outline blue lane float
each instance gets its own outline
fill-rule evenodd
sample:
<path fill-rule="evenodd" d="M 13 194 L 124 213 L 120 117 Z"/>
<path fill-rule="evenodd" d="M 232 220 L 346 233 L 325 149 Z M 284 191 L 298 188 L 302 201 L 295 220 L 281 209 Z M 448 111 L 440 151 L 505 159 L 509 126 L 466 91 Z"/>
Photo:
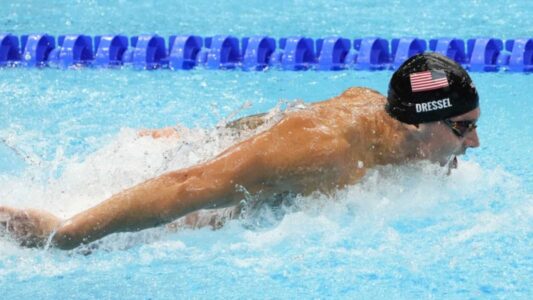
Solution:
<path fill-rule="evenodd" d="M 91 67 L 102 68 L 132 66 L 137 69 L 150 69 L 167 68 L 173 70 L 187 70 L 200 66 L 210 69 L 233 69 L 238 68 L 249 71 L 259 71 L 271 68 L 286 70 L 340 70 L 345 69 L 368 70 L 379 70 L 396 69 L 407 59 L 413 55 L 427 51 L 437 52 L 454 60 L 473 72 L 489 72 L 503 70 L 514 72 L 533 72 L 533 37 L 504 40 L 494 38 L 478 38 L 466 40 L 454 37 L 438 38 L 427 40 L 410 37 L 389 40 L 377 37 L 358 38 L 351 40 L 341 37 L 329 37 L 316 39 L 300 36 L 285 37 L 278 40 L 267 36 L 253 36 L 240 39 L 234 36 L 220 35 L 205 38 L 193 35 L 173 35 L 167 38 L 156 35 L 142 35 L 130 37 L 122 35 L 98 35 L 93 38 L 87 35 L 61 35 L 56 40 L 53 36 L 43 33 L 18 36 L 8 33 L 0 33 L 0 67 L 44 67 L 48 66 L 65 68 Z"/>
<path fill-rule="evenodd" d="M 210 69 L 234 69 L 240 62 L 239 40 L 235 37 L 231 36 L 216 35 L 218 36 L 210 37 L 205 39 L 205 48 L 207 49 L 206 53 L 207 55 L 204 62 L 206 67 Z"/>
<path fill-rule="evenodd" d="M 198 36 L 190 35 L 181 35 L 179 36 L 170 36 L 169 41 L 169 68 L 173 70 L 187 70 L 191 69 L 195 67 L 197 62 L 197 57 L 200 52 L 202 48 L 202 38 Z"/>
<path fill-rule="evenodd" d="M 269 66 L 272 56 L 276 49 L 276 42 L 273 38 L 265 36 L 255 36 L 251 37 L 246 37 L 242 39 L 242 66 L 244 70 L 253 70 L 258 71 L 263 70 Z"/>
<path fill-rule="evenodd" d="M 279 42 L 280 50 L 274 62 L 280 64 L 282 69 L 287 70 L 292 70 L 296 71 L 309 69 L 315 62 L 314 44 L 311 38 L 292 36 L 294 37 L 281 38 Z"/>
<path fill-rule="evenodd" d="M 508 65 L 509 71 L 516 72 L 533 72 L 533 39 L 521 38 L 523 39 L 519 39 L 511 40 L 506 41 L 506 50 L 510 52 L 509 56 Z"/>
<path fill-rule="evenodd" d="M 415 38 L 407 37 L 405 38 L 393 39 L 391 44 L 392 48 L 392 55 L 393 59 L 392 64 L 392 68 L 396 69 L 400 67 L 402 63 L 412 56 L 425 52 L 427 47 L 426 41 L 421 39 Z"/>
<path fill-rule="evenodd" d="M 165 64 L 165 60 L 167 56 L 166 51 L 165 41 L 163 37 L 156 35 L 139 35 L 131 38 L 130 41 L 131 46 L 125 53 L 123 60 L 126 63 L 131 63 L 134 68 L 150 70 L 160 68 Z"/>
<path fill-rule="evenodd" d="M 390 58 L 389 45 L 387 40 L 381 38 L 369 37 L 370 38 L 356 39 L 354 43 L 354 46 L 358 53 L 356 58 L 355 65 L 355 69 L 366 70 L 382 70 L 388 68 L 390 64 Z"/>
<path fill-rule="evenodd" d="M 490 72 L 497 71 L 499 67 L 497 62 L 500 55 L 500 53 L 503 49 L 503 44 L 501 39 L 487 38 L 479 38 L 477 39 L 469 39 L 467 43 L 469 60 L 469 70 L 473 71 L 482 72 Z"/>
<path fill-rule="evenodd" d="M 10 34 L 0 34 L 0 66 L 6 66 L 20 61 L 19 39 L 15 36 Z"/>
<path fill-rule="evenodd" d="M 121 35 L 104 35 L 100 36 L 94 36 L 95 46 L 95 53 L 94 65 L 101 67 L 112 67 L 121 66 L 123 63 L 123 56 L 128 48 L 128 37 Z"/>
<path fill-rule="evenodd" d="M 90 65 L 93 60 L 93 49 L 91 37 L 86 35 L 62 35 L 58 37 L 57 43 L 57 47 L 50 51 L 48 59 L 49 63 L 62 68 L 74 67 Z"/>
<path fill-rule="evenodd" d="M 351 41 L 345 38 L 339 37 L 330 37 L 323 39 L 317 39 L 316 42 L 317 64 L 317 70 L 341 70 L 346 68 L 347 63 L 346 59 L 350 50 L 351 46 Z"/>
<path fill-rule="evenodd" d="M 55 41 L 54 37 L 47 34 L 33 34 L 29 35 L 25 35 L 21 36 L 22 53 L 21 60 L 24 65 L 30 67 L 43 67 L 47 66 L 50 52 L 55 48 Z"/>
<path fill-rule="evenodd" d="M 455 38 L 440 38 L 438 39 L 431 39 L 429 42 L 429 47 L 431 51 L 441 54 L 450 58 L 461 64 L 467 64 L 467 58 L 465 50 L 465 44 L 463 40 Z"/>

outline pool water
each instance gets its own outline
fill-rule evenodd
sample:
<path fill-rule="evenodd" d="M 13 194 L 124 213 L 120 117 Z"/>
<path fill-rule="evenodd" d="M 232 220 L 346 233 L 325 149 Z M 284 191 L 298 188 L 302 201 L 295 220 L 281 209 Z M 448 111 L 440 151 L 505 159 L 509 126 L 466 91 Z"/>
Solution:
<path fill-rule="evenodd" d="M 175 231 L 162 227 L 136 233 L 113 234 L 90 246 L 67 252 L 51 249 L 24 249 L 5 238 L 0 238 L 0 290 L 4 299 L 111 298 L 125 299 L 204 298 L 333 298 L 392 299 L 494 298 L 529 299 L 533 293 L 533 210 L 531 98 L 533 78 L 526 74 L 496 73 L 471 73 L 480 95 L 482 113 L 478 130 L 482 146 L 460 158 L 459 168 L 447 177 L 441 168 L 425 163 L 399 167 L 385 166 L 369 172 L 360 183 L 329 196 L 319 194 L 291 199 L 292 204 L 276 210 L 265 206 L 248 218 L 232 221 L 216 232 L 208 229 Z M 0 205 L 44 208 L 65 218 L 96 204 L 123 189 L 164 172 L 192 165 L 212 157 L 236 141 L 217 126 L 231 119 L 260 112 L 281 110 L 299 100 L 314 102 L 332 97 L 352 86 L 368 86 L 385 94 L 392 71 L 289 72 L 279 71 L 256 72 L 195 70 L 186 72 L 83 69 L 79 70 L 0 69 Z M 531 36 L 533 6 L 528 2 L 516 2 L 503 9 L 498 1 L 466 2 L 450 6 L 446 1 L 378 4 L 371 2 L 298 1 L 273 3 L 225 1 L 213 4 L 204 0 L 192 3 L 109 1 L 68 2 L 57 1 L 57 5 L 21 2 L 0 5 L 0 30 L 18 34 L 45 31 L 52 34 L 79 32 L 90 34 L 121 32 L 127 34 L 154 32 L 161 34 L 192 33 L 205 36 L 222 33 L 238 35 L 267 34 L 276 37 L 299 34 L 317 37 L 332 35 L 356 36 L 375 35 L 387 38 L 411 35 L 426 38 L 441 36 L 471 37 L 488 35 L 501 38 Z M 137 129 L 179 126 L 180 140 L 139 138 Z"/>

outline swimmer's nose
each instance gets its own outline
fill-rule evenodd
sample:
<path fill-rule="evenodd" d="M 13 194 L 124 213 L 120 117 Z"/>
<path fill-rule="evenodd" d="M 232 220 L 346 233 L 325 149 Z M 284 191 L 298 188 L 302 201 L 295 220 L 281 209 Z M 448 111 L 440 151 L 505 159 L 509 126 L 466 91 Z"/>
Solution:
<path fill-rule="evenodd" d="M 477 133 L 477 129 L 474 129 L 474 130 L 467 134 L 464 142 L 466 147 L 475 148 L 479 147 L 480 145 L 479 138 Z"/>

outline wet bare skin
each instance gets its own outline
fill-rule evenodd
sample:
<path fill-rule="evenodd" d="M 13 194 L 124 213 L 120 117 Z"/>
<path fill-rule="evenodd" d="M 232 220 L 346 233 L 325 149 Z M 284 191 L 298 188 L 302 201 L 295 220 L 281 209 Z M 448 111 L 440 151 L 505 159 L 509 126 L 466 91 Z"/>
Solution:
<path fill-rule="evenodd" d="M 365 173 L 366 169 L 377 165 L 401 163 L 416 157 L 416 148 L 407 145 L 413 144 L 412 137 L 408 128 L 387 115 L 383 109 L 386 99 L 375 91 L 363 88 L 351 88 L 339 96 L 310 106 L 304 109 L 287 113 L 280 121 L 269 129 L 232 146 L 211 160 L 195 166 L 170 172 L 132 187 L 91 208 L 63 221 L 47 213 L 34 210 L 22 210 L 0 206 L 0 211 L 9 222 L 0 222 L 0 231 L 4 226 L 24 246 L 42 246 L 53 231 L 52 246 L 64 249 L 71 249 L 115 232 L 136 231 L 168 223 L 181 217 L 195 218 L 194 211 L 235 206 L 244 196 L 245 191 L 266 199 L 277 193 L 288 192 L 306 194 L 316 191 L 329 193 L 339 188 L 356 183 Z"/>
<path fill-rule="evenodd" d="M 54 229 L 60 226 L 61 220 L 53 215 L 43 211 L 32 209 L 18 209 L 0 206 L 0 232 L 3 230 L 14 234 L 13 237 L 17 241 L 23 246 L 30 247 L 43 247 Z"/>

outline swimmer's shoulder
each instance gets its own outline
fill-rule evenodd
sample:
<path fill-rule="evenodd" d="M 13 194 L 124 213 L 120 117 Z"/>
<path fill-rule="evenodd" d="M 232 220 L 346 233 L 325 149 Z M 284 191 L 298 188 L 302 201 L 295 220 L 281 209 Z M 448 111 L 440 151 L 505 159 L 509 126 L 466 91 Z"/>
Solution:
<path fill-rule="evenodd" d="M 353 87 L 349 88 L 336 98 L 340 99 L 349 100 L 375 100 L 373 99 L 384 101 L 385 97 L 377 91 L 373 89 L 365 87 Z"/>
<path fill-rule="evenodd" d="M 348 89 L 339 95 L 321 103 L 324 106 L 344 110 L 364 110 L 368 112 L 368 110 L 382 110 L 383 106 L 386 102 L 386 98 L 381 94 L 375 90 L 369 88 L 363 87 L 353 87 Z"/>
<path fill-rule="evenodd" d="M 349 88 L 339 95 L 324 101 L 314 103 L 313 106 L 320 107 L 339 106 L 349 106 L 353 105 L 360 106 L 368 106 L 368 104 L 375 104 L 382 105 L 386 102 L 386 98 L 381 94 L 377 91 L 369 88 L 363 87 L 353 87 Z"/>

